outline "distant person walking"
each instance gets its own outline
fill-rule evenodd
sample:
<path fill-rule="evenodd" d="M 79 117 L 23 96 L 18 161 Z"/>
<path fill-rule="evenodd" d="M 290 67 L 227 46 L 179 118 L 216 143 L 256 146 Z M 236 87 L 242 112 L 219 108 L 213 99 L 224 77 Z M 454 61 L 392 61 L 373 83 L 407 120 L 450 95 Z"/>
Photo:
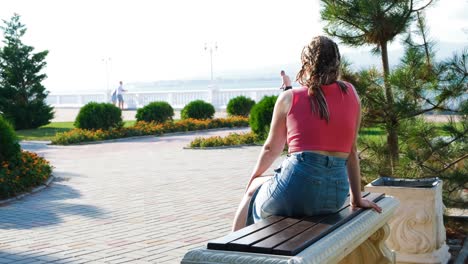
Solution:
<path fill-rule="evenodd" d="M 123 92 L 127 92 L 127 90 L 123 89 L 123 82 L 121 81 L 120 80 L 118 88 L 116 88 L 115 92 L 118 102 L 118 107 L 122 110 L 124 109 L 124 105 Z"/>
<path fill-rule="evenodd" d="M 282 79 L 283 82 L 281 88 L 279 88 L 285 91 L 290 90 L 288 89 L 292 89 L 291 80 L 289 76 L 285 74 L 285 71 L 283 70 L 280 72 Z"/>
<path fill-rule="evenodd" d="M 115 105 L 117 101 L 117 94 L 116 96 L 117 89 L 114 89 L 111 95 L 111 100 L 112 104 L 113 104 Z"/>

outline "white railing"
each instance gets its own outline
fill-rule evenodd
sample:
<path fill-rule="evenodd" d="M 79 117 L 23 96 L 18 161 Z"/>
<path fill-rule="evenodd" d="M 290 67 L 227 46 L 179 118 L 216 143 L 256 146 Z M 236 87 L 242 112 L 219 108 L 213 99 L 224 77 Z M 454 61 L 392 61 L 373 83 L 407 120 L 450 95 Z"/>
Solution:
<path fill-rule="evenodd" d="M 242 95 L 250 98 L 257 102 L 265 96 L 277 95 L 282 91 L 277 88 L 250 88 L 248 89 L 228 89 L 188 90 L 166 91 L 142 92 L 127 92 L 123 95 L 126 108 L 131 109 L 141 108 L 151 102 L 158 101 L 164 101 L 169 103 L 174 109 L 180 109 L 190 102 L 196 100 L 203 100 L 212 104 L 218 109 L 225 109 L 230 99 Z M 50 93 L 47 98 L 47 103 L 52 106 L 57 108 L 64 107 L 80 107 L 89 102 L 110 102 L 110 94 L 102 93 L 68 94 Z"/>

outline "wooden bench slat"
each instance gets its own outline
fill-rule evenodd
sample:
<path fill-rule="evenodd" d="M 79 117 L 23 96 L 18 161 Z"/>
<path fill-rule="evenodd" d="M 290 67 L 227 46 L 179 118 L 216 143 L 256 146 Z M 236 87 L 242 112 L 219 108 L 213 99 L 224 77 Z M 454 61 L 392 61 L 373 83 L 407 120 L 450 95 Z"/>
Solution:
<path fill-rule="evenodd" d="M 262 221 L 248 226 L 237 231 L 229 234 L 225 236 L 208 242 L 207 248 L 217 250 L 226 250 L 228 243 L 241 238 L 265 228 L 285 218 L 281 216 L 270 216 Z"/>
<path fill-rule="evenodd" d="M 261 221 L 220 238 L 208 242 L 207 248 L 215 250 L 226 250 L 245 251 L 263 253 L 271 252 L 273 247 L 308 229 L 319 222 L 326 216 L 317 216 L 302 218 L 306 223 L 302 223 L 299 219 L 286 221 L 285 223 L 279 224 L 282 220 L 293 219 L 280 216 L 271 216 Z M 272 243 L 271 247 L 267 248 L 266 244 L 261 243 L 265 240 L 265 243 Z M 370 193 L 368 192 L 363 192 L 362 195 L 364 197 Z M 276 224 L 272 229 L 267 227 Z M 274 240 L 279 238 L 280 241 Z M 264 232 L 258 232 L 262 230 Z M 287 237 L 289 233 L 289 238 Z"/>
<path fill-rule="evenodd" d="M 360 208 L 354 210 L 350 207 L 347 207 L 339 212 L 331 215 L 323 220 L 318 224 L 310 228 L 289 240 L 284 243 L 280 245 L 275 247 L 271 252 L 272 254 L 285 255 L 291 256 L 295 255 L 303 250 L 321 238 L 325 236 L 364 210 Z M 385 195 L 380 193 L 372 193 L 365 198 L 375 202 L 379 200 Z"/>
<path fill-rule="evenodd" d="M 294 225 L 268 238 L 257 243 L 252 245 L 248 250 L 249 252 L 260 253 L 264 253 L 268 254 L 272 252 L 272 249 L 276 246 L 281 244 L 293 237 L 301 233 L 315 225 L 319 223 L 321 219 L 318 219 L 318 221 L 306 221 L 308 220 L 301 221 Z"/>
<path fill-rule="evenodd" d="M 303 218 L 285 218 L 280 221 L 274 224 L 270 225 L 267 229 L 263 229 L 259 231 L 229 243 L 228 244 L 227 250 L 240 251 L 248 251 L 251 245 L 256 243 L 277 233 L 299 222 Z"/>
<path fill-rule="evenodd" d="M 306 218 L 302 221 L 262 241 L 251 246 L 248 252 L 261 253 L 265 253 L 267 254 L 272 252 L 273 248 L 287 241 L 324 220 L 326 218 L 330 216 L 329 214 L 325 215 L 321 215 L 309 217 Z M 349 206 L 349 194 L 343 205 L 338 211 L 342 210 Z M 366 197 L 370 192 L 363 192 L 361 197 Z"/>

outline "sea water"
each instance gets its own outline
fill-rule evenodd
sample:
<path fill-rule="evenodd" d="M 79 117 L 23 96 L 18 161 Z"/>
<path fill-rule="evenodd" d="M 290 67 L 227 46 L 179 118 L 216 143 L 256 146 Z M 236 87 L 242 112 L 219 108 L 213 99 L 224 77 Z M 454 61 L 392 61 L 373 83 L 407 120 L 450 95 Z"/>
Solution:
<path fill-rule="evenodd" d="M 264 88 L 280 88 L 282 84 L 281 78 L 258 78 L 256 79 L 218 79 L 213 81 L 209 80 L 184 80 L 162 81 L 139 83 L 129 83 L 124 85 L 129 92 L 140 92 L 163 91 L 186 90 L 186 91 L 195 90 L 206 90 L 212 87 L 220 90 L 233 89 Z"/>

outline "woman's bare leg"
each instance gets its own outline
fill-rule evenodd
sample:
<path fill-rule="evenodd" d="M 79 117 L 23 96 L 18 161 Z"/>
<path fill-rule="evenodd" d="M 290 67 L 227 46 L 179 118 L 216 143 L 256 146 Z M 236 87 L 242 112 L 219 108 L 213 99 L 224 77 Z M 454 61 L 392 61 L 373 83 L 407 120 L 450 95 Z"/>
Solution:
<path fill-rule="evenodd" d="M 268 180 L 273 176 L 261 176 L 256 178 L 255 178 L 252 182 L 247 191 L 244 195 L 240 203 L 235 215 L 233 224 L 232 229 L 233 232 L 245 227 L 247 216 L 248 207 L 251 199 L 256 190 L 264 183 Z"/>

